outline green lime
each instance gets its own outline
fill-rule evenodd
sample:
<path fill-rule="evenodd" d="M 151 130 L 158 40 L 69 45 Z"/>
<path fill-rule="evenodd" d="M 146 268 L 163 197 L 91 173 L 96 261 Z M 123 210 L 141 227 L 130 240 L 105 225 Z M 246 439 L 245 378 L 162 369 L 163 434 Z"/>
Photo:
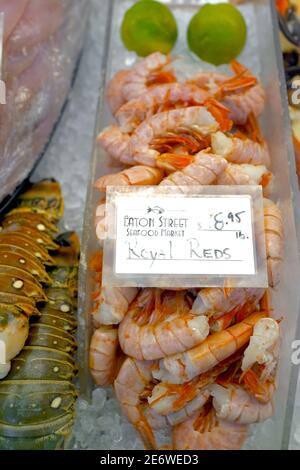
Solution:
<path fill-rule="evenodd" d="M 134 51 L 140 56 L 144 57 L 154 52 L 158 51 L 165 54 L 169 53 L 175 44 L 177 37 L 177 25 L 174 16 L 167 6 L 160 3 L 154 0 L 141 0 L 136 3 L 125 13 L 121 29 L 121 35 L 123 42 L 127 49 Z"/>
<path fill-rule="evenodd" d="M 187 34 L 188 43 L 191 50 L 204 61 L 217 65 L 228 63 L 239 55 L 244 48 L 247 38 L 247 27 L 244 18 L 237 8 L 230 4 L 209 4 L 202 7 L 196 15 L 191 19 Z"/>

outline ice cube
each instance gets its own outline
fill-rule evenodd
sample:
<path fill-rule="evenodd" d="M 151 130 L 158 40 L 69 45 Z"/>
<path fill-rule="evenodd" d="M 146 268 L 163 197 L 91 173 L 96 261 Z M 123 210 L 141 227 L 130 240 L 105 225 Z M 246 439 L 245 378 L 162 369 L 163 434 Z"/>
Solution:
<path fill-rule="evenodd" d="M 93 391 L 92 398 L 93 406 L 97 408 L 98 411 L 100 411 L 103 407 L 106 401 L 106 393 L 105 389 L 101 388 L 97 388 Z"/>

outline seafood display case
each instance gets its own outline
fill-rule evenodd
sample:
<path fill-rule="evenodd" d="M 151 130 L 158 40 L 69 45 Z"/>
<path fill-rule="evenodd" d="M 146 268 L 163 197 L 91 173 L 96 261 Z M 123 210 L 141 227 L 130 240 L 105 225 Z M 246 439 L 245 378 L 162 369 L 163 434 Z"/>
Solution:
<path fill-rule="evenodd" d="M 282 331 L 275 413 L 271 419 L 253 426 L 245 448 L 250 449 L 284 449 L 288 447 L 297 379 L 297 371 L 291 360 L 293 340 L 299 336 L 299 305 L 300 297 L 297 283 L 300 276 L 296 220 L 300 220 L 299 207 L 299 195 L 297 183 L 284 77 L 274 2 L 267 0 L 244 1 L 239 7 L 246 20 L 248 29 L 248 41 L 239 61 L 249 68 L 262 82 L 266 93 L 266 106 L 260 122 L 270 150 L 271 158 L 271 170 L 274 175 L 272 194 L 272 200 L 276 202 L 282 211 L 285 234 L 285 254 L 280 285 L 272 293 L 272 306 L 276 318 L 282 318 L 281 327 Z M 107 0 L 108 10 L 104 59 L 100 81 L 100 101 L 95 136 L 95 143 L 90 170 L 90 180 L 85 213 L 83 242 L 81 258 L 79 300 L 79 359 L 81 395 L 86 398 L 91 395 L 93 384 L 89 371 L 88 351 L 92 328 L 90 313 L 93 307 L 93 294 L 95 290 L 95 274 L 91 269 L 92 260 L 99 251 L 99 244 L 96 238 L 94 224 L 95 210 L 99 200 L 99 193 L 95 188 L 95 183 L 99 177 L 122 170 L 96 143 L 96 137 L 112 120 L 111 112 L 105 100 L 105 91 L 110 78 L 119 70 L 132 66 L 137 59 L 135 55 L 124 48 L 119 35 L 119 31 L 123 15 L 133 2 L 128 0 Z M 195 13 L 204 2 L 200 0 L 181 1 L 177 0 L 166 1 L 178 22 L 179 36 L 173 54 L 189 58 L 189 63 L 194 63 L 196 69 L 215 70 L 212 66 L 193 58 L 186 45 L 185 36 L 186 27 L 191 15 Z M 221 67 L 222 72 L 228 68 Z"/>

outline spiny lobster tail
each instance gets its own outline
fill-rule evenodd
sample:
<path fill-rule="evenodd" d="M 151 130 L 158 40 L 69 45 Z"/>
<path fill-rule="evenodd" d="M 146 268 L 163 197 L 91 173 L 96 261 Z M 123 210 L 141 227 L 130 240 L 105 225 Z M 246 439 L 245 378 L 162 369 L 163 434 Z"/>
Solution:
<path fill-rule="evenodd" d="M 28 335 L 30 317 L 40 315 L 37 304 L 48 300 L 44 287 L 54 285 L 54 281 L 46 270 L 46 266 L 55 266 L 55 262 L 49 251 L 59 248 L 59 243 L 54 240 L 58 230 L 56 225 L 63 212 L 62 194 L 59 184 L 52 180 L 46 180 L 29 186 L 29 189 L 19 196 L 16 202 L 16 207 L 5 216 L 0 227 L 0 302 L 1 306 L 0 317 L 0 345 L 5 358 L 1 357 L 0 370 L 0 380 L 6 376 L 10 368 L 10 362 L 22 349 Z"/>
<path fill-rule="evenodd" d="M 63 288 L 68 290 L 72 297 L 76 297 L 78 292 L 78 268 L 79 262 L 80 244 L 78 236 L 73 232 L 68 232 L 59 236 L 56 240 L 60 247 L 55 256 L 55 266 L 48 269 L 48 271 L 51 276 L 51 288 L 48 292 L 52 297 L 52 301 L 58 301 L 57 297 Z M 55 290 L 59 287 L 59 291 Z"/>
<path fill-rule="evenodd" d="M 52 253 L 55 266 L 47 269 L 53 284 L 44 291 L 48 301 L 43 303 L 39 309 L 41 316 L 31 323 L 29 335 L 25 347 L 19 355 L 12 360 L 11 370 L 6 379 L 0 382 L 0 448 L 4 449 L 25 450 L 29 449 L 48 450 L 62 448 L 65 440 L 70 432 L 74 418 L 74 406 L 76 398 L 76 389 L 72 382 L 76 372 L 76 368 L 73 357 L 76 346 L 74 335 L 76 329 L 77 287 L 76 282 L 78 270 L 79 242 L 76 234 L 67 234 L 59 238 L 63 242 L 56 252 Z"/>
<path fill-rule="evenodd" d="M 55 180 L 49 179 L 51 180 L 46 180 L 33 184 L 27 191 L 20 195 L 17 201 L 17 207 L 11 213 L 25 213 L 29 211 L 42 215 L 52 222 L 57 223 L 63 215 L 64 209 L 64 204 L 60 185 Z"/>
<path fill-rule="evenodd" d="M 18 224 L 19 226 L 32 228 L 36 230 L 41 234 L 46 234 L 51 237 L 55 237 L 58 232 L 57 226 L 49 220 L 47 218 L 45 214 L 33 212 L 29 210 L 27 211 L 23 209 L 22 211 L 15 209 L 8 213 L 4 218 L 2 222 L 2 228 L 10 227 L 11 225 Z"/>
<path fill-rule="evenodd" d="M 58 246 L 56 242 L 46 233 L 44 233 L 34 228 L 26 226 L 19 222 L 15 221 L 15 222 L 2 229 L 1 233 L 10 234 L 8 233 L 19 234 L 24 234 L 25 236 L 30 238 L 33 242 L 37 243 L 47 250 L 55 250 Z"/>
<path fill-rule="evenodd" d="M 0 242 L 0 265 L 3 269 L 8 266 L 9 267 L 18 269 L 22 271 L 22 275 L 30 274 L 39 282 L 45 284 L 50 284 L 51 280 L 43 264 L 36 258 L 32 254 L 28 252 L 23 248 L 15 247 L 2 246 Z"/>

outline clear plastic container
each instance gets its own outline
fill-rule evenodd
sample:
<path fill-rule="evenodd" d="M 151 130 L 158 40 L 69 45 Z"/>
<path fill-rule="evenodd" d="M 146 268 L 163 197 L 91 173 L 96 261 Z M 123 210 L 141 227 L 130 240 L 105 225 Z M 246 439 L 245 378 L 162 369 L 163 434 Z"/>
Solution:
<path fill-rule="evenodd" d="M 291 362 L 292 342 L 297 335 L 297 328 L 299 308 L 299 293 L 298 282 L 300 274 L 295 220 L 300 220 L 295 216 L 299 206 L 294 157 L 287 106 L 286 89 L 282 65 L 282 59 L 278 37 L 278 30 L 274 2 L 268 0 L 244 1 L 239 7 L 247 20 L 249 36 L 247 45 L 239 60 L 247 66 L 260 78 L 265 88 L 267 96 L 266 108 L 261 123 L 270 148 L 272 159 L 272 170 L 275 176 L 274 193 L 271 198 L 277 202 L 283 213 L 286 234 L 285 255 L 281 284 L 272 297 L 276 316 L 282 318 L 282 340 L 278 381 L 279 385 L 276 395 L 276 411 L 272 419 L 262 424 L 254 425 L 246 447 L 252 449 L 279 449 L 288 447 L 297 375 L 297 368 Z M 88 354 L 89 340 L 92 328 L 89 314 L 92 308 L 91 295 L 95 287 L 92 274 L 89 270 L 89 261 L 99 248 L 94 234 L 94 211 L 100 195 L 94 188 L 95 180 L 104 174 L 120 171 L 112 160 L 95 144 L 91 165 L 89 189 L 86 206 L 80 276 L 80 318 L 79 345 L 81 392 L 83 396 L 89 396 L 92 384 L 88 368 Z M 108 10 L 105 55 L 101 80 L 99 112 L 95 136 L 113 120 L 105 100 L 104 92 L 107 82 L 115 71 L 131 66 L 137 57 L 125 49 L 120 40 L 119 30 L 124 12 L 134 2 L 126 0 L 110 0 Z M 189 54 L 186 47 L 185 34 L 187 23 L 191 17 L 204 2 L 200 0 L 181 1 L 177 0 L 163 2 L 168 4 L 174 13 L 178 22 L 180 34 L 173 54 Z M 197 67 L 207 69 L 212 67 L 197 60 Z"/>

